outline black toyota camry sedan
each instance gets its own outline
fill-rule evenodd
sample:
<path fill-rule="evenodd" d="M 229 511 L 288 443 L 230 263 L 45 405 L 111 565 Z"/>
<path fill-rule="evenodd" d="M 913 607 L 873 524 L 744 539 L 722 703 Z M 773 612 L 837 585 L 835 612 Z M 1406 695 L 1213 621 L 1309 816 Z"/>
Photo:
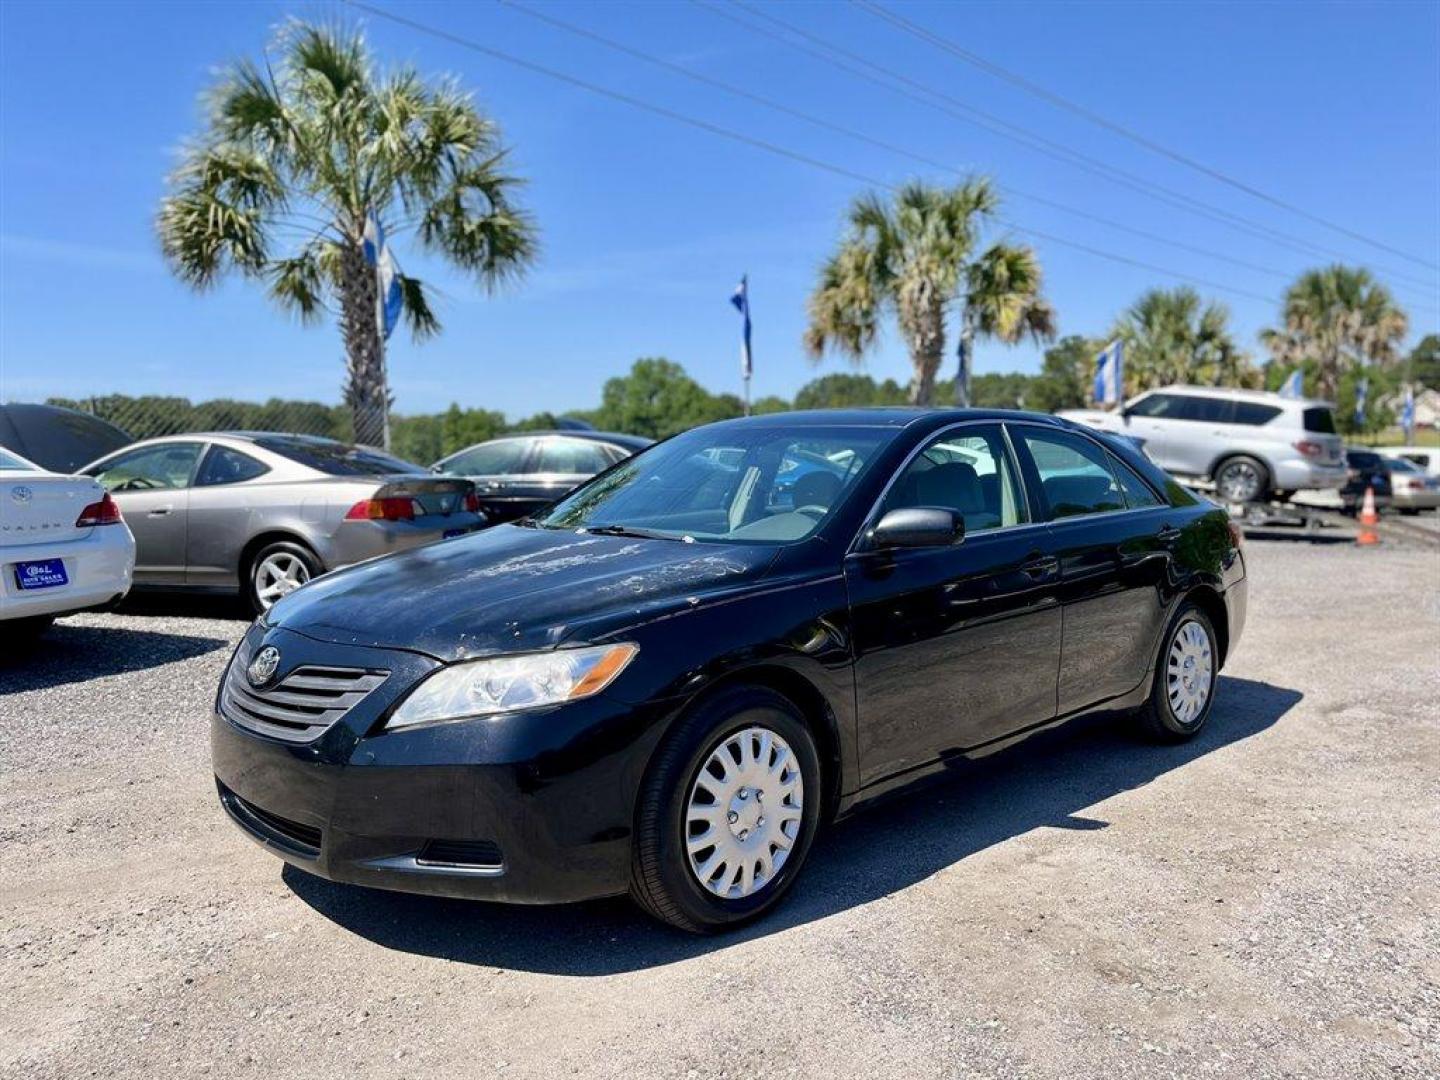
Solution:
<path fill-rule="evenodd" d="M 692 931 L 714 931 L 757 916 L 783 896 L 801 872 L 818 828 L 862 802 L 1091 710 L 1129 710 L 1155 739 L 1182 740 L 1201 730 L 1214 704 L 1218 674 L 1246 618 L 1246 582 L 1239 535 L 1222 510 L 1188 493 L 1128 444 L 1049 416 L 979 411 L 861 410 L 784 414 L 713 424 L 664 441 L 614 466 L 539 514 L 468 537 L 383 558 L 323 576 L 274 605 L 246 634 L 223 677 L 211 726 L 219 801 L 242 830 L 294 866 L 334 880 L 416 892 L 520 902 L 568 901 L 627 892 L 658 918 Z"/>

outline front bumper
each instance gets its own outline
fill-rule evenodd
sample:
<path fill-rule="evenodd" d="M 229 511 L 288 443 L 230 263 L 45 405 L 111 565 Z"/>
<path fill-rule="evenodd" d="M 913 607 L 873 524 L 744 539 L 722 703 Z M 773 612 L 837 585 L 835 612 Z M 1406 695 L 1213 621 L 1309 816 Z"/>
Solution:
<path fill-rule="evenodd" d="M 281 630 L 255 627 L 241 647 L 275 644 L 285 658 L 280 676 L 304 663 L 382 667 L 392 672 L 384 684 L 311 743 L 289 743 L 254 733 L 216 711 L 211 720 L 212 760 L 222 807 L 247 835 L 290 864 L 330 880 L 409 892 L 525 903 L 565 902 L 621 893 L 628 888 L 634 797 L 659 725 L 642 710 L 602 697 L 502 719 L 458 721 L 377 734 L 375 725 L 404 692 L 437 663 L 413 653 L 334 646 Z"/>

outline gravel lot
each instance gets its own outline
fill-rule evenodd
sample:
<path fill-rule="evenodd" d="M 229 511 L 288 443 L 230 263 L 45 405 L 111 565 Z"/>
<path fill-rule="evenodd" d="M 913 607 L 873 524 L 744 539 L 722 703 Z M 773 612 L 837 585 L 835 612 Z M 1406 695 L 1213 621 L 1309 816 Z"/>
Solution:
<path fill-rule="evenodd" d="M 206 754 L 207 705 L 243 619 L 206 601 L 152 601 L 130 613 L 68 619 L 37 652 L 0 661 L 0 1076 L 20 1077 L 297 1076 L 969 1077 L 973 1076 L 1440 1077 L 1440 554 L 1435 547 L 1251 542 L 1251 618 L 1204 737 L 1182 748 L 1147 747 L 1105 718 L 1087 720 L 966 771 L 945 785 L 838 826 L 818 843 L 806 875 L 781 911 L 757 927 L 721 940 L 690 939 L 650 923 L 622 901 L 526 910 L 408 897 L 328 884 L 288 869 L 243 838 L 217 807 Z"/>

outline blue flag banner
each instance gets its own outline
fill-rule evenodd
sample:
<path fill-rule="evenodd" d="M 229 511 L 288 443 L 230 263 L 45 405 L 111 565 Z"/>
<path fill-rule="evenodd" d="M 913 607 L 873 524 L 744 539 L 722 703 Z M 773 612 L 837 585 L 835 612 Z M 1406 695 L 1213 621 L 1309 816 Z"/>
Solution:
<path fill-rule="evenodd" d="M 401 286 L 398 269 L 388 247 L 382 247 L 378 268 L 378 278 L 381 324 L 383 336 L 387 341 L 397 324 L 403 307 Z"/>
<path fill-rule="evenodd" d="M 741 314 L 743 318 L 742 341 L 742 377 L 747 380 L 751 377 L 753 367 L 751 345 L 751 320 L 748 296 L 748 274 L 742 279 L 729 300 Z"/>
<path fill-rule="evenodd" d="M 1118 404 L 1123 392 L 1123 342 L 1117 339 L 1099 353 L 1096 359 L 1096 370 L 1093 386 L 1093 396 L 1096 401 L 1103 404 Z"/>
<path fill-rule="evenodd" d="M 1401 425 L 1405 434 L 1405 440 L 1408 444 L 1413 441 L 1413 432 L 1415 420 L 1415 403 L 1413 386 L 1407 386 L 1404 395 L 1401 413 Z"/>
<path fill-rule="evenodd" d="M 1285 398 L 1298 399 L 1303 396 L 1303 372 L 1300 368 L 1289 375 L 1279 391 L 1279 396 Z"/>
<path fill-rule="evenodd" d="M 385 240 L 383 228 L 374 212 L 367 214 L 362 240 L 363 255 L 370 266 L 379 266 L 381 252 L 385 249 Z"/>
<path fill-rule="evenodd" d="M 1357 426 L 1363 426 L 1365 415 L 1368 392 L 1368 378 L 1362 378 L 1356 383 L 1354 421 Z"/>

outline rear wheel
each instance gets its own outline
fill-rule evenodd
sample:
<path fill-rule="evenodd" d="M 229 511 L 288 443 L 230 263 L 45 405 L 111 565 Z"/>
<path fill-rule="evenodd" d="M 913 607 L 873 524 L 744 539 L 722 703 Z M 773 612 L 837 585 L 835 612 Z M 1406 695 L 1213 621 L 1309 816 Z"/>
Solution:
<path fill-rule="evenodd" d="M 1230 503 L 1245 503 L 1255 501 L 1268 493 L 1270 482 L 1269 471 L 1263 463 L 1252 457 L 1241 455 L 1224 460 L 1215 471 L 1216 490 L 1223 500 Z"/>
<path fill-rule="evenodd" d="M 630 891 L 634 899 L 656 918 L 690 932 L 710 933 L 741 924 L 768 910 L 788 891 L 804 863 L 817 826 L 822 795 L 818 756 L 813 738 L 797 708 L 784 697 L 760 687 L 737 687 L 718 694 L 681 721 L 662 745 L 642 791 L 638 810 Z"/>
<path fill-rule="evenodd" d="M 1215 632 L 1209 617 L 1196 605 L 1186 602 L 1172 619 L 1163 638 L 1150 697 L 1137 715 L 1144 733 L 1159 741 L 1176 742 L 1191 739 L 1203 728 L 1213 705 L 1218 663 Z"/>
<path fill-rule="evenodd" d="M 290 541 L 275 541 L 260 548 L 251 559 L 245 576 L 243 589 L 246 599 L 257 614 L 264 612 L 285 596 L 321 573 L 319 561 L 313 553 L 301 543 Z"/>

